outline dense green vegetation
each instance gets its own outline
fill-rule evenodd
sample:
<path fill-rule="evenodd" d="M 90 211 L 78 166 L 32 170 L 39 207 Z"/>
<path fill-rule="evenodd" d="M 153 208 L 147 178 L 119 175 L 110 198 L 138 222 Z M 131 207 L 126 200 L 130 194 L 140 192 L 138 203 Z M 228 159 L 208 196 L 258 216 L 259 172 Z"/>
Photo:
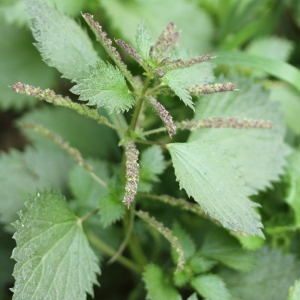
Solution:
<path fill-rule="evenodd" d="M 151 0 L 147 1 L 131 0 L 5 0 L 0 3 L 0 227 L 0 299 L 134 299 L 289 300 L 300 300 L 300 78 L 299 65 L 300 1 L 250 0 Z"/>

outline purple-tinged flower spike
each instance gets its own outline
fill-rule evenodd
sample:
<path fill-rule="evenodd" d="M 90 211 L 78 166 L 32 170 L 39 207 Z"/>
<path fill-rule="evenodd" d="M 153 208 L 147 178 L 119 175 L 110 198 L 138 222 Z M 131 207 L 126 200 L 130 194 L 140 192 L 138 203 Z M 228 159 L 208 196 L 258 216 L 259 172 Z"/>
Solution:
<path fill-rule="evenodd" d="M 187 68 L 199 63 L 207 61 L 212 59 L 213 57 L 212 56 L 208 54 L 208 55 L 199 56 L 197 57 L 191 58 L 187 60 L 180 59 L 172 60 L 167 61 L 165 65 L 164 66 L 160 68 L 155 70 L 158 74 L 163 73 L 174 70 L 178 69 Z"/>
<path fill-rule="evenodd" d="M 141 65 L 143 66 L 144 64 L 144 62 L 142 58 L 133 47 L 129 45 L 122 40 L 118 39 L 115 39 L 116 43 L 128 54 L 133 58 Z"/>
<path fill-rule="evenodd" d="M 173 121 L 173 119 L 172 117 L 162 104 L 161 104 L 154 98 L 150 96 L 148 98 L 149 102 L 160 117 L 164 124 L 170 136 L 171 137 L 176 134 L 176 127 Z"/>
<path fill-rule="evenodd" d="M 179 39 L 179 32 L 174 32 L 176 25 L 172 22 L 170 22 L 167 27 L 163 30 L 154 46 L 151 47 L 150 52 L 150 57 L 154 60 L 160 62 L 163 58 L 165 54 L 169 49 L 170 47 L 175 46 Z"/>
<path fill-rule="evenodd" d="M 236 89 L 234 85 L 233 84 L 229 82 L 230 83 L 221 84 L 217 83 L 213 84 L 204 84 L 192 86 L 185 87 L 190 93 L 195 95 L 210 94 L 220 92 L 232 91 Z"/>
<path fill-rule="evenodd" d="M 126 165 L 126 178 L 125 191 L 124 198 L 123 202 L 129 207 L 134 200 L 138 188 L 139 174 L 138 167 L 139 169 L 138 158 L 139 152 L 136 148 L 135 144 L 131 141 L 130 141 L 125 145 Z"/>
<path fill-rule="evenodd" d="M 272 122 L 264 120 L 256 120 L 245 118 L 240 119 L 235 117 L 214 117 L 216 118 L 211 118 L 199 120 L 189 120 L 183 121 L 177 124 L 180 129 L 184 129 L 192 131 L 197 129 L 214 128 L 234 128 L 239 129 L 250 128 L 254 128 L 271 129 L 273 125 Z"/>
<path fill-rule="evenodd" d="M 133 77 L 131 73 L 127 68 L 127 67 L 123 62 L 119 53 L 116 49 L 116 48 L 112 46 L 112 41 L 108 38 L 107 37 L 107 33 L 103 31 L 101 26 L 100 26 L 98 22 L 94 21 L 93 16 L 87 13 L 86 13 L 82 16 L 91 28 L 95 35 L 97 39 L 116 64 L 133 87 L 137 89 L 139 87 L 138 86 Z"/>

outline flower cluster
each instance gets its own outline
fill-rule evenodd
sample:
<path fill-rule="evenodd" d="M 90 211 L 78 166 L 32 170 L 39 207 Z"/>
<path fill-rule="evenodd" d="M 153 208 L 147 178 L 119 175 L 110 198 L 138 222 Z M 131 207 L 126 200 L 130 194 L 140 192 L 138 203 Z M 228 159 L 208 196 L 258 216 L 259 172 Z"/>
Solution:
<path fill-rule="evenodd" d="M 189 92 L 195 95 L 208 94 L 220 92 L 232 91 L 235 90 L 235 86 L 233 84 L 229 82 L 230 83 L 221 84 L 217 83 L 213 84 L 205 84 L 190 86 L 186 88 Z"/>
<path fill-rule="evenodd" d="M 129 207 L 131 203 L 132 203 L 137 192 L 138 185 L 139 179 L 139 174 L 138 167 L 139 169 L 138 158 L 139 152 L 136 148 L 134 142 L 130 141 L 128 142 L 127 142 L 125 146 L 126 164 L 126 176 L 125 193 L 124 197 L 123 202 Z"/>

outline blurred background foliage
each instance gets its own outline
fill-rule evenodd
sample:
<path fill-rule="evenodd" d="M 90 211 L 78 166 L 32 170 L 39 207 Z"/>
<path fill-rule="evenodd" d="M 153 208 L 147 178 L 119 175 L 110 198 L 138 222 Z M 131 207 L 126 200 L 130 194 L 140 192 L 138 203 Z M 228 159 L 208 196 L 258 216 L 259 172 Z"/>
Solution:
<path fill-rule="evenodd" d="M 85 27 L 80 12 L 90 12 L 109 35 L 133 44 L 137 25 L 143 18 L 154 40 L 169 22 L 173 21 L 182 33 L 180 44 L 194 54 L 217 53 L 215 75 L 234 73 L 241 77 L 250 77 L 269 91 L 271 98 L 281 106 L 286 124 L 286 140 L 291 150 L 285 175 L 269 189 L 252 198 L 263 206 L 260 210 L 265 228 L 266 240 L 229 234 L 223 229 L 216 230 L 214 225 L 203 219 L 193 218 L 187 213 L 179 213 L 178 209 L 155 203 L 142 205 L 167 226 L 171 227 L 175 216 L 194 240 L 196 248 L 209 258 L 222 263 L 213 270 L 222 276 L 236 299 L 287 299 L 287 288 L 292 286 L 295 279 L 299 278 L 300 244 L 300 153 L 299 149 L 300 121 L 300 77 L 297 69 L 300 64 L 300 0 L 123 0 L 46 0 L 50 5 L 75 19 Z M 3 225 L 0 235 L 0 299 L 11 299 L 9 289 L 13 284 L 12 272 L 13 262 L 10 257 L 14 244 L 11 239 L 12 229 L 9 224 L 17 218 L 16 212 L 22 208 L 28 193 L 33 193 L 37 187 L 42 188 L 50 184 L 60 187 L 69 200 L 73 200 L 67 177 L 73 165 L 63 154 L 51 155 L 52 144 L 41 137 L 18 127 L 19 122 L 25 120 L 41 124 L 63 137 L 70 145 L 79 149 L 86 158 L 111 161 L 110 172 L 120 158 L 120 150 L 117 146 L 117 137 L 112 131 L 66 109 L 53 107 L 29 97 L 13 93 L 9 87 L 18 81 L 43 88 L 50 88 L 63 95 L 73 97 L 69 91 L 73 83 L 60 77 L 59 73 L 45 64 L 35 46 L 29 26 L 29 18 L 22 0 L 1 0 L 0 6 L 0 197 L 5 204 L 0 207 L 0 220 Z M 96 290 L 96 299 L 142 299 L 143 287 L 135 277 L 116 264 L 110 266 L 102 265 L 101 288 Z M 137 224 L 137 232 L 148 254 L 162 262 L 162 270 L 168 270 L 170 263 L 169 247 L 153 232 L 147 232 L 143 225 Z M 160 178 L 163 184 L 154 187 L 155 192 L 181 197 L 186 195 L 177 188 L 172 171 L 169 167 Z M 174 119 L 181 120 L 192 117 L 190 110 L 180 103 L 165 99 L 166 107 L 171 110 Z M 122 227 L 104 230 L 98 234 L 116 248 L 121 239 Z M 280 281 L 280 288 L 283 292 L 265 291 L 265 285 L 275 288 L 280 279 L 274 276 L 284 269 L 290 274 Z M 140 71 L 135 63 L 121 52 L 134 75 Z M 164 250 L 158 254 L 149 250 L 149 240 Z M 38 180 L 30 177 L 31 172 L 49 175 Z M 247 268 L 250 259 L 261 271 L 256 268 L 239 273 Z M 96 42 L 95 47 L 103 59 L 108 59 Z M 146 124 L 157 122 L 146 112 Z M 221 241 L 216 247 L 220 251 L 215 253 L 211 249 L 216 241 Z M 191 291 L 183 289 L 181 292 L 185 300 Z M 254 280 L 258 275 L 265 279 L 258 285 Z M 179 133 L 178 140 L 186 139 L 185 133 Z M 256 250 L 254 257 L 249 256 L 249 250 Z M 194 287 L 200 282 L 199 278 L 193 281 Z M 238 254 L 239 260 L 231 261 Z M 231 256 L 226 250 L 231 249 Z M 274 264 L 274 269 L 269 268 Z"/>

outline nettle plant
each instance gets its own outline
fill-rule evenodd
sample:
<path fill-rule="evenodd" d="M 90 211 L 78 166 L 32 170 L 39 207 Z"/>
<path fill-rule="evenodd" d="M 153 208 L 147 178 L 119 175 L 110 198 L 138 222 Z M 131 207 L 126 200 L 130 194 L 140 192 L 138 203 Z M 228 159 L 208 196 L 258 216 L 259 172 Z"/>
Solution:
<path fill-rule="evenodd" d="M 82 154 L 53 132 L 41 125 L 27 121 L 21 125 L 48 138 L 58 145 L 78 164 L 69 171 L 71 200 L 67 201 L 57 187 L 39 191 L 26 202 L 27 209 L 19 213 L 20 219 L 14 223 L 16 246 L 12 256 L 16 260 L 15 273 L 14 299 L 86 299 L 86 292 L 93 296 L 93 284 L 97 284 L 97 277 L 100 273 L 98 251 L 111 256 L 110 263 L 117 261 L 134 273 L 142 274 L 148 299 L 181 299 L 187 293 L 193 294 L 188 299 L 197 299 L 195 291 L 202 297 L 213 299 L 231 299 L 230 291 L 224 283 L 225 279 L 213 272 L 218 264 L 222 263 L 234 269 L 242 270 L 249 267 L 247 260 L 239 260 L 241 252 L 237 241 L 260 244 L 264 236 L 257 204 L 248 197 L 270 186 L 271 180 L 277 180 L 285 163 L 287 148 L 283 142 L 284 128 L 278 107 L 268 99 L 261 87 L 250 80 L 231 75 L 229 80 L 219 76 L 219 83 L 210 83 L 214 80 L 210 55 L 192 57 L 179 47 L 179 34 L 173 23 L 169 24 L 153 43 L 143 21 L 137 27 L 135 48 L 119 39 L 114 42 L 140 65 L 140 76 L 133 76 L 101 26 L 86 12 L 83 17 L 108 55 L 111 62 L 100 60 L 87 34 L 77 23 L 37 0 L 26 0 L 32 23 L 32 30 L 43 59 L 75 84 L 70 91 L 80 97 L 75 102 L 50 90 L 19 83 L 14 84 L 12 88 L 15 92 L 36 97 L 54 105 L 66 107 L 116 131 L 123 153 L 119 164 L 85 159 Z M 192 119 L 175 121 L 163 103 L 177 103 L 181 101 L 194 112 Z M 115 250 L 104 242 L 98 234 L 104 228 L 120 228 L 124 229 L 124 237 L 118 237 L 119 249 Z M 159 177 L 166 171 L 174 173 L 180 189 L 186 190 L 187 198 L 172 179 L 160 182 Z M 167 261 L 163 253 L 169 249 L 160 239 L 157 232 L 170 242 L 173 262 Z M 192 227 L 191 232 L 202 232 L 202 246 L 197 251 L 198 243 L 186 232 Z M 153 190 L 164 191 L 166 184 L 172 184 L 173 195 L 156 194 Z M 230 248 L 219 253 L 209 242 L 215 239 L 220 250 L 223 243 Z M 146 247 L 145 236 L 155 241 L 155 245 Z M 201 225 L 199 229 L 188 223 L 190 217 Z M 190 135 L 182 134 L 177 138 L 177 131 L 192 131 Z M 104 108 L 109 114 L 105 116 L 99 113 L 99 108 Z M 207 235 L 205 227 L 216 228 Z M 182 224 L 178 221 L 183 214 Z M 228 229 L 231 235 L 220 227 Z"/>

